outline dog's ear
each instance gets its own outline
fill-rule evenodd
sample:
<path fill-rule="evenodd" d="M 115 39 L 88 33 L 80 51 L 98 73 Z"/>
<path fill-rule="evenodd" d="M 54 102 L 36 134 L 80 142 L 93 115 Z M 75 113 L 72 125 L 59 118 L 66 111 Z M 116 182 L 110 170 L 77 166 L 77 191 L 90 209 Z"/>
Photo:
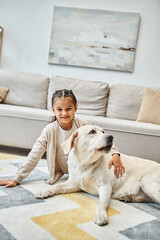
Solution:
<path fill-rule="evenodd" d="M 63 150 L 65 154 L 68 154 L 74 145 L 75 145 L 77 136 L 78 136 L 78 131 L 77 131 L 73 133 L 65 142 L 61 144 Z"/>

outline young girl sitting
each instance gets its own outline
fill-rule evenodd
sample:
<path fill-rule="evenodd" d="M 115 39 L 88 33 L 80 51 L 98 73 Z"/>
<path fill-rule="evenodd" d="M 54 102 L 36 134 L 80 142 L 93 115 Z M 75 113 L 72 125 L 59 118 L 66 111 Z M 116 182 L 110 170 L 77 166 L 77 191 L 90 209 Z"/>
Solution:
<path fill-rule="evenodd" d="M 60 90 L 55 92 L 52 97 L 52 106 L 51 108 L 55 115 L 54 121 L 46 126 L 43 130 L 40 136 L 37 140 L 32 149 L 28 155 L 27 160 L 17 171 L 16 176 L 11 180 L 1 180 L 0 185 L 4 185 L 6 187 L 11 187 L 15 186 L 23 181 L 36 166 L 46 150 L 47 154 L 47 161 L 50 178 L 51 179 L 46 181 L 47 183 L 52 184 L 58 180 L 64 174 L 68 173 L 67 157 L 62 150 L 61 145 L 76 129 L 84 125 L 90 124 L 86 121 L 74 117 L 75 113 L 77 110 L 77 102 L 76 98 L 71 90 L 65 90 Z M 119 153 L 118 149 L 114 146 L 112 148 L 112 159 L 109 164 L 109 169 L 114 164 L 114 171 L 117 178 L 124 172 L 125 168 L 120 160 Z"/>

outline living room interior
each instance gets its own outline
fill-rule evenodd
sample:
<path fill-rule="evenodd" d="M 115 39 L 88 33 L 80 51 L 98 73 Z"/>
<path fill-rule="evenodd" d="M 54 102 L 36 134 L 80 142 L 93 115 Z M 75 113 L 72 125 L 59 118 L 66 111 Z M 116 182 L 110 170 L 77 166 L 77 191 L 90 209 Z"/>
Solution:
<path fill-rule="evenodd" d="M 0 0 L 0 24 L 2 31 L 0 35 L 0 87 L 8 88 L 5 97 L 0 104 L 0 179 L 12 178 L 21 164 L 27 159 L 27 155 L 43 129 L 50 121 L 52 116 L 51 105 L 51 95 L 56 89 L 68 88 L 73 90 L 77 96 L 79 107 L 76 116 L 101 127 L 114 137 L 115 143 L 121 153 L 152 160 L 160 163 L 159 141 L 160 137 L 160 80 L 160 32 L 159 27 L 160 17 L 159 13 L 160 7 L 160 0 L 143 0 L 139 1 L 117 0 L 89 0 L 85 1 L 61 0 L 17 0 L 13 1 L 5 0 Z M 19 240 L 28 239 L 100 239 L 122 240 L 133 239 L 159 239 L 160 205 L 152 203 L 127 203 L 111 200 L 109 211 L 109 225 L 102 227 L 95 226 L 93 221 L 94 211 L 97 201 L 97 197 L 82 193 L 60 195 L 44 200 L 35 199 L 34 194 L 41 188 L 47 189 L 48 185 L 42 180 L 48 177 L 47 167 L 45 159 L 45 155 L 34 170 L 23 183 L 15 188 L 8 188 L 0 187 L 0 233 L 3 239 L 15 239 Z M 57 55 L 52 53 L 51 45 L 58 30 L 56 20 L 63 24 L 62 33 L 67 36 L 70 27 L 80 23 L 72 22 L 64 16 L 59 19 L 54 17 L 61 10 L 73 10 L 72 17 L 76 16 L 73 9 L 79 10 L 79 14 L 84 11 L 82 19 L 86 17 L 87 10 L 95 14 L 125 13 L 138 19 L 134 34 L 134 49 L 121 49 L 124 54 L 131 53 L 131 68 L 127 68 L 107 65 L 104 68 L 105 62 L 100 66 L 96 57 L 95 65 L 87 62 L 83 63 L 80 60 L 81 55 L 70 56 L 70 61 L 62 59 L 57 63 Z M 93 40 L 99 32 L 92 29 L 97 29 L 96 20 L 90 31 L 87 17 L 82 23 L 88 25 L 89 38 L 85 36 L 85 41 L 93 46 Z M 106 23 L 102 19 L 100 23 L 106 27 Z M 127 33 L 120 36 L 126 40 Z M 53 56 L 53 62 L 49 61 L 49 56 Z M 115 19 L 109 23 L 115 25 Z M 64 56 L 69 56 L 69 52 L 65 52 Z M 130 66 L 125 59 L 125 66 Z M 116 29 L 119 34 L 119 24 Z M 105 46 L 102 51 L 108 51 Z M 77 50 L 81 47 L 79 42 Z M 76 63 L 71 62 L 76 58 Z M 67 47 L 61 51 L 66 51 Z"/>

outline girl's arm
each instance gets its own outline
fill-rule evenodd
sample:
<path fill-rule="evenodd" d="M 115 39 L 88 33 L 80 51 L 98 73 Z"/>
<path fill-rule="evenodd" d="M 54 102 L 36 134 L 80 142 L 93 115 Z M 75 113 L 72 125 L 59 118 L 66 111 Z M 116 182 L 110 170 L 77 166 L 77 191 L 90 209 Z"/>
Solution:
<path fill-rule="evenodd" d="M 125 172 L 125 168 L 123 164 L 120 159 L 120 155 L 119 151 L 117 147 L 113 145 L 111 150 L 112 154 L 112 158 L 110 162 L 109 163 L 109 168 L 113 167 L 111 166 L 114 165 L 114 173 L 116 177 L 117 178 L 121 176 L 122 178 L 122 174 Z"/>
<path fill-rule="evenodd" d="M 45 129 L 44 129 L 41 134 L 41 135 L 37 140 L 32 149 L 28 155 L 27 159 L 21 166 L 17 171 L 15 176 L 14 179 L 8 180 L 0 180 L 0 185 L 4 185 L 6 188 L 9 187 L 13 187 L 22 182 L 36 166 L 37 165 L 39 161 L 42 157 L 46 150 L 47 144 L 47 139 Z"/>
<path fill-rule="evenodd" d="M 44 130 L 43 130 L 41 135 L 37 140 L 32 149 L 28 155 L 26 162 L 25 161 L 19 169 L 18 169 L 15 177 L 14 180 L 20 184 L 23 180 L 24 179 L 29 175 L 36 166 L 44 154 L 46 150 L 47 144 L 46 134 Z"/>

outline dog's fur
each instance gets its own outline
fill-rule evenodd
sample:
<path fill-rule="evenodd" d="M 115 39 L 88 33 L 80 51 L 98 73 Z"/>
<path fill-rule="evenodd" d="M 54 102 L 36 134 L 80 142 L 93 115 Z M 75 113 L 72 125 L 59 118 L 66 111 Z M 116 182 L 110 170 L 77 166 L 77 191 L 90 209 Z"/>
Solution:
<path fill-rule="evenodd" d="M 107 208 L 109 204 L 110 198 L 116 199 L 127 202 L 155 202 L 160 204 L 160 164 L 153 161 L 142 159 L 121 154 L 121 160 L 125 168 L 125 172 L 121 178 L 116 179 L 113 168 L 109 169 L 108 166 L 110 159 L 111 161 L 112 156 L 110 151 L 113 143 L 113 137 L 105 134 L 103 130 L 96 126 L 89 125 L 78 128 L 72 135 L 62 146 L 65 153 L 69 153 L 68 162 L 69 177 L 66 182 L 53 185 L 51 189 L 47 191 L 38 192 L 36 195 L 37 198 L 46 198 L 56 194 L 76 192 L 82 190 L 94 195 L 99 195 L 99 200 L 94 218 L 94 222 L 99 225 L 104 225 L 108 223 Z"/>

